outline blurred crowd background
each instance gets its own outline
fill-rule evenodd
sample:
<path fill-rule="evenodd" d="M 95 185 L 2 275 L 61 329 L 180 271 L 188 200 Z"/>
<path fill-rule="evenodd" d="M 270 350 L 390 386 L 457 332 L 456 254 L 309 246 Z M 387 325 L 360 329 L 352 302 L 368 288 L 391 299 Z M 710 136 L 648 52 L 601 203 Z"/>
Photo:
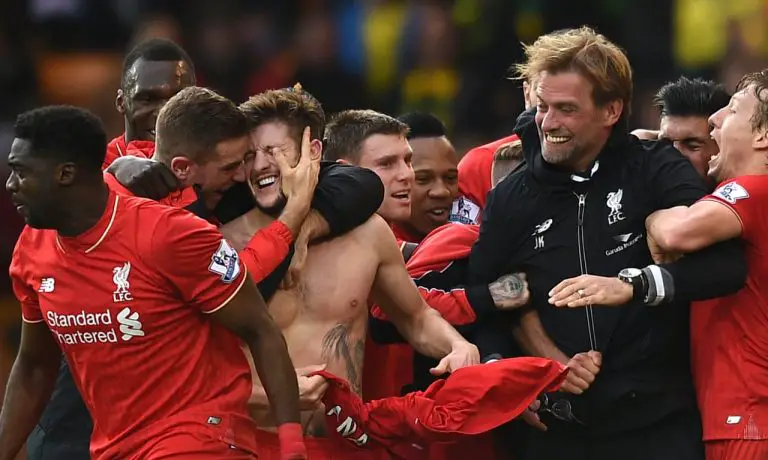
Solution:
<path fill-rule="evenodd" d="M 86 106 L 102 117 L 111 136 L 123 131 L 122 120 L 113 106 L 124 54 L 135 43 L 153 37 L 169 37 L 181 44 L 193 57 L 200 85 L 209 86 L 238 103 L 254 93 L 299 82 L 323 103 L 328 113 L 348 108 L 371 108 L 394 115 L 413 110 L 432 111 L 444 121 L 459 152 L 510 133 L 523 104 L 519 82 L 508 79 L 510 65 L 522 58 L 521 42 L 532 42 L 538 35 L 562 28 L 591 25 L 626 49 L 636 74 L 632 127 L 655 128 L 659 120 L 651 100 L 658 86 L 683 74 L 720 80 L 731 91 L 743 73 L 768 67 L 768 0 L 206 0 L 3 0 L 0 4 L 0 173 L 7 178 L 5 160 L 12 138 L 12 123 L 19 112 L 44 104 L 63 103 Z M 10 290 L 6 267 L 22 224 L 3 187 L 0 198 L 0 389 L 13 357 L 18 334 L 19 310 Z"/>

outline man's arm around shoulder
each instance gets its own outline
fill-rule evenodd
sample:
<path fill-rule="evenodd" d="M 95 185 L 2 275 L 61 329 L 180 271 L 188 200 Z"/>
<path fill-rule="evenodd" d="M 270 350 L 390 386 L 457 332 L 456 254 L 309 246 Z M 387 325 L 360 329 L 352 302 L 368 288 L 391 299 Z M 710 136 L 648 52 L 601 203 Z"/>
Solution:
<path fill-rule="evenodd" d="M 695 227 L 689 227 L 662 225 L 661 229 L 653 222 L 655 213 L 649 216 L 646 226 L 649 230 L 649 241 L 651 245 L 659 244 L 657 238 L 661 238 L 662 244 L 677 245 L 684 249 L 705 248 L 669 264 L 661 265 L 663 276 L 657 276 L 658 282 L 665 280 L 668 285 L 662 292 L 673 294 L 664 298 L 659 297 L 653 304 L 675 299 L 687 301 L 708 299 L 728 295 L 741 289 L 746 281 L 746 256 L 739 241 L 731 239 L 738 235 L 730 219 L 725 220 L 722 227 L 710 227 L 712 234 L 706 235 L 700 229 L 689 235 L 680 234 Z M 660 209 L 698 206 L 697 201 L 707 195 L 707 186 L 690 163 L 682 154 L 669 144 L 659 143 L 647 160 L 650 188 L 654 193 L 656 209 Z M 722 217 L 724 211 L 706 205 L 697 207 L 696 212 L 715 213 Z M 672 224 L 686 224 L 679 221 Z"/>
<path fill-rule="evenodd" d="M 479 362 L 479 354 L 476 347 L 468 342 L 433 309 L 424 302 L 406 269 L 401 253 L 391 230 L 380 217 L 374 216 L 365 223 L 358 235 L 364 244 L 373 244 L 379 264 L 372 288 L 373 300 L 395 325 L 406 340 L 421 354 L 442 360 L 434 372 L 442 373 Z"/>

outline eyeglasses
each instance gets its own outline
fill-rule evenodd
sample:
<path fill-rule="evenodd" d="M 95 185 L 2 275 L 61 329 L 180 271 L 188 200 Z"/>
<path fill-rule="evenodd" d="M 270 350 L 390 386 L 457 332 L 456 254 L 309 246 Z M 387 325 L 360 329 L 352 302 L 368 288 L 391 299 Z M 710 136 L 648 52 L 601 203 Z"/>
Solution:
<path fill-rule="evenodd" d="M 549 396 L 545 393 L 538 398 L 541 404 L 537 412 L 538 413 L 545 412 L 550 414 L 557 419 L 566 422 L 575 422 L 581 425 L 586 425 L 573 415 L 570 401 L 566 399 L 560 399 L 553 401 L 550 400 Z"/>

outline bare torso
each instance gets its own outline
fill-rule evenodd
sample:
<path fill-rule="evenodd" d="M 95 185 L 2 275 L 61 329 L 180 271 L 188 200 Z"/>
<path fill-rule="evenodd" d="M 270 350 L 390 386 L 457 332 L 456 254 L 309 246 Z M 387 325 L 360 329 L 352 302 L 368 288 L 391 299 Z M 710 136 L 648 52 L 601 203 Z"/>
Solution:
<path fill-rule="evenodd" d="M 326 370 L 349 381 L 353 389 L 360 393 L 370 291 L 373 284 L 378 266 L 378 256 L 370 243 L 365 240 L 366 229 L 370 221 L 343 236 L 309 247 L 306 263 L 296 286 L 288 290 L 279 289 L 268 303 L 268 307 L 275 321 L 283 333 L 295 368 L 308 366 L 326 364 Z M 322 407 L 314 411 L 303 412 L 302 419 L 305 433 L 312 436 L 322 437 L 326 435 L 324 411 Z M 268 410 L 254 410 L 252 415 L 261 427 L 267 429 L 275 428 L 275 421 Z M 246 242 L 234 240 L 243 238 L 242 228 L 237 229 L 238 221 L 234 221 L 221 230 L 239 248 Z M 254 386 L 260 386 L 258 375 L 254 372 Z M 265 217 L 259 226 L 265 226 L 272 220 Z"/>

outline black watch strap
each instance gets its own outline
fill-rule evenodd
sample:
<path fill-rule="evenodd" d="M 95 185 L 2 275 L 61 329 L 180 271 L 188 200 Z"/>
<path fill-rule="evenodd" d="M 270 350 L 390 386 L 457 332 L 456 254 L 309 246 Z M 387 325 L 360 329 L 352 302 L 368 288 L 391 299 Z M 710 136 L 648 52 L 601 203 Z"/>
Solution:
<path fill-rule="evenodd" d="M 646 275 L 642 270 L 634 269 L 625 269 L 620 272 L 619 279 L 627 283 L 632 285 L 633 291 L 633 300 L 645 303 L 647 299 L 649 282 Z"/>

